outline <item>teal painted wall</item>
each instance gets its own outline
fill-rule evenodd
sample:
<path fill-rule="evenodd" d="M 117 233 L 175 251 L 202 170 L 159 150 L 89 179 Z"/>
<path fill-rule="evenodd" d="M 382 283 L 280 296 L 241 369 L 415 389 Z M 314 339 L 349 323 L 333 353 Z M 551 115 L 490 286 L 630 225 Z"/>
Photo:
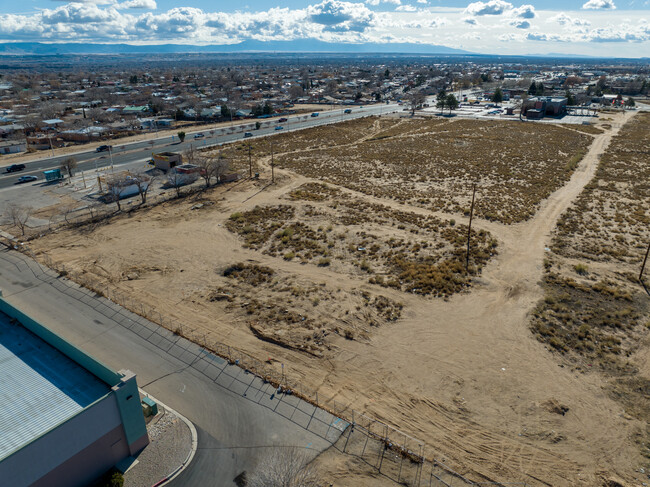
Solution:
<path fill-rule="evenodd" d="M 128 445 L 131 449 L 143 436 L 147 435 L 147 430 L 135 375 L 124 370 L 125 373 L 121 383 L 112 388 L 115 394 L 123 425 Z M 131 451 L 132 455 L 136 451 Z"/>

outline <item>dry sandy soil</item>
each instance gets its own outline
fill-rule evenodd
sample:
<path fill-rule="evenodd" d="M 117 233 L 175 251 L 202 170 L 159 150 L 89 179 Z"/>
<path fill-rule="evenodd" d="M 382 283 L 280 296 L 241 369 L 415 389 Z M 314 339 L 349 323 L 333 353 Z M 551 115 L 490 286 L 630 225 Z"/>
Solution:
<path fill-rule="evenodd" d="M 638 440 L 648 418 L 627 414 L 625 403 L 610 393 L 610 376 L 591 369 L 531 333 L 531 316 L 545 296 L 545 263 L 555 224 L 595 176 L 600 156 L 634 112 L 612 115 L 602 133 L 586 134 L 560 127 L 512 122 L 363 120 L 343 127 L 329 138 L 325 127 L 314 130 L 315 148 L 307 139 L 309 130 L 300 132 L 293 141 L 282 135 L 274 143 L 275 184 L 270 185 L 269 155 L 258 141 L 256 167 L 266 178 L 215 188 L 192 199 L 171 201 L 114 218 L 106 225 L 61 230 L 31 242 L 34 249 L 65 265 L 70 277 L 95 281 L 97 288 L 113 287 L 176 321 L 274 364 L 305 384 L 425 441 L 431 454 L 474 480 L 524 481 L 529 485 L 640 485 L 638 469 L 645 463 Z M 398 193 L 375 171 L 369 179 L 357 168 L 380 164 L 381 146 L 391 155 L 397 140 L 411 138 L 416 146 L 429 139 L 454 161 L 435 159 L 436 148 L 427 144 L 404 160 L 423 164 L 419 174 L 413 166 L 395 180 L 400 165 L 392 159 L 383 162 Z M 464 272 L 461 248 L 473 175 L 478 174 L 477 214 L 483 217 L 473 221 L 473 253 L 470 276 Z M 637 347 L 628 360 L 638 362 L 638 374 L 650 377 L 647 342 Z M 520 143 L 521 156 L 498 157 L 499 143 L 513 156 L 522 137 L 533 137 L 537 147 Z M 409 287 L 413 266 L 428 275 L 425 283 Z M 424 198 L 416 197 L 418 186 L 404 184 L 415 177 L 423 177 Z M 332 459 L 340 477 L 347 460 Z M 475 137 L 477 126 L 484 132 L 487 148 Z M 374 142 L 372 160 L 362 152 Z M 479 147 L 484 159 L 476 161 L 473 148 Z M 200 209 L 190 210 L 199 200 L 205 203 Z"/>

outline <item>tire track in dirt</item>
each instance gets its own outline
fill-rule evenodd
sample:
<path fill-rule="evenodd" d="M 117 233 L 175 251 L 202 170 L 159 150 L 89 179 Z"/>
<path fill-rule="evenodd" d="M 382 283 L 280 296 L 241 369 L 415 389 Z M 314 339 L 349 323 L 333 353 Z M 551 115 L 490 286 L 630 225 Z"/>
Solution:
<path fill-rule="evenodd" d="M 484 477 L 516 481 L 538 478 L 553 485 L 571 485 L 593 477 L 599 460 L 611 460 L 610 453 L 604 448 L 594 458 L 588 449 L 581 448 L 579 436 L 586 425 L 574 424 L 569 428 L 574 437 L 557 447 L 539 447 L 524 438 L 513 436 L 519 428 L 502 424 L 513 415 L 499 403 L 501 399 L 512 398 L 514 390 L 538 404 L 548 397 L 568 396 L 572 402 L 583 403 L 582 409 L 598 408 L 595 423 L 611 426 L 612 405 L 601 395 L 599 378 L 576 377 L 567 370 L 559 368 L 553 357 L 531 335 L 527 326 L 527 313 L 542 296 L 538 283 L 541 278 L 545 244 L 558 219 L 594 176 L 600 156 L 619 129 L 635 112 L 628 112 L 610 131 L 594 136 L 594 142 L 567 184 L 545 200 L 534 218 L 527 222 L 510 226 L 490 225 L 490 230 L 502 243 L 499 256 L 484 269 L 479 288 L 469 294 L 452 297 L 449 302 L 411 298 L 405 300 L 406 308 L 414 310 L 414 316 L 402 320 L 398 326 L 404 333 L 396 337 L 394 327 L 383 327 L 371 340 L 374 361 L 382 364 L 379 369 L 367 370 L 361 353 L 346 366 L 337 363 L 339 379 L 350 384 L 350 390 L 363 390 L 361 384 L 373 384 L 373 375 L 393 376 L 394 380 L 382 384 L 372 408 L 374 414 L 387 422 L 440 447 L 440 451 Z M 446 416 L 435 408 L 422 412 L 419 420 L 404 418 L 398 411 L 410 410 L 408 404 L 393 395 L 381 394 L 380 389 L 392 388 L 409 397 L 425 394 L 451 402 L 454 398 L 426 388 L 431 382 L 421 372 L 440 368 L 446 373 L 461 375 L 466 383 L 461 394 L 472 397 L 468 407 L 479 422 Z M 538 429 L 552 426 L 553 421 L 532 413 L 522 422 Z M 447 349 L 432 355 L 439 337 Z M 501 380 L 489 377 L 502 369 L 509 378 Z M 611 428 L 606 435 L 592 434 L 594 442 L 602 441 L 616 428 Z M 480 410 L 487 395 L 487 405 L 495 411 L 486 414 Z M 609 438 L 610 444 L 623 443 L 620 433 Z M 506 372 L 512 368 L 525 372 L 511 378 Z M 477 435 L 467 435 L 467 429 L 475 430 Z M 433 335 L 427 333 L 431 327 L 438 332 Z M 511 434 L 499 433 L 505 427 Z M 574 455 L 575 448 L 583 450 Z M 512 465 L 503 464 L 506 458 Z"/>

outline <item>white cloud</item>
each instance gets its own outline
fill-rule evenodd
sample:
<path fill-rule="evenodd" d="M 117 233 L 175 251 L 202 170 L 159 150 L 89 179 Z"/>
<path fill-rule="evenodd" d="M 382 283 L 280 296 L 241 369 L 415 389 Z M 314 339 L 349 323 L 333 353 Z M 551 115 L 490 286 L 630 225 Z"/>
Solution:
<path fill-rule="evenodd" d="M 376 6 L 382 3 L 392 4 L 395 5 L 399 5 L 401 4 L 401 0 L 365 0 L 365 3 L 369 5 Z"/>
<path fill-rule="evenodd" d="M 512 9 L 513 5 L 511 3 L 500 0 L 490 0 L 487 2 L 480 1 L 469 4 L 464 11 L 466 14 L 478 16 L 491 15 L 501 15 L 506 11 Z"/>
<path fill-rule="evenodd" d="M 431 18 L 411 21 L 399 24 L 395 24 L 404 28 L 419 29 L 423 28 L 428 29 L 439 28 L 447 24 L 448 22 L 446 18 L 435 17 Z"/>
<path fill-rule="evenodd" d="M 562 12 L 548 19 L 548 21 L 555 22 L 560 25 L 577 26 L 587 26 L 591 25 L 591 21 L 581 19 L 573 18 L 567 15 L 563 12 Z"/>
<path fill-rule="evenodd" d="M 499 41 L 506 42 L 510 42 L 519 40 L 519 39 L 515 34 L 509 33 L 507 34 L 502 34 L 498 37 Z"/>
<path fill-rule="evenodd" d="M 526 20 L 520 20 L 516 19 L 509 22 L 510 25 L 520 29 L 526 29 L 530 28 L 531 24 Z"/>
<path fill-rule="evenodd" d="M 428 1 L 426 0 L 416 0 L 417 3 L 422 4 L 428 4 Z"/>
<path fill-rule="evenodd" d="M 64 24 L 71 23 L 75 24 L 104 23 L 115 20 L 120 14 L 112 7 L 104 10 L 95 4 L 89 3 L 76 3 L 76 2 L 60 6 L 52 10 L 48 9 L 43 9 L 41 17 L 43 22 L 47 24 Z"/>
<path fill-rule="evenodd" d="M 527 19 L 532 19 L 536 17 L 535 7 L 532 5 L 522 5 L 521 7 L 515 8 L 511 12 L 513 16 L 520 18 Z"/>
<path fill-rule="evenodd" d="M 579 18 L 574 18 L 575 13 L 545 10 L 536 11 L 532 5 L 515 6 L 503 0 L 469 2 L 467 9 L 432 6 L 438 2 L 430 2 L 424 10 L 418 1 L 408 1 L 409 9 L 372 11 L 374 0 L 312 0 L 313 4 L 300 8 L 276 7 L 261 11 L 207 11 L 195 8 L 181 7 L 163 11 L 158 10 L 138 11 L 136 7 L 154 7 L 157 0 L 88 0 L 61 4 L 54 8 L 35 11 L 31 14 L 0 14 L 0 39 L 12 41 L 134 43 L 232 44 L 251 39 L 260 41 L 313 39 L 328 42 L 358 43 L 363 42 L 410 42 L 460 47 L 473 52 L 515 54 L 531 52 L 558 51 L 558 43 L 565 43 L 560 49 L 567 53 L 638 57 L 650 51 L 650 28 L 647 22 L 640 20 L 647 11 L 593 10 L 582 11 Z M 395 1 L 375 0 L 380 7 L 391 5 L 407 8 L 407 2 L 400 0 L 399 6 Z M 543 28 L 535 29 L 537 22 L 543 23 Z"/>
<path fill-rule="evenodd" d="M 308 17 L 311 22 L 322 25 L 331 30 L 360 32 L 372 25 L 374 18 L 374 13 L 360 3 L 354 3 L 336 0 L 325 0 L 319 4 L 307 7 Z"/>
<path fill-rule="evenodd" d="M 157 5 L 155 0 L 128 0 L 124 2 L 116 5 L 116 8 L 121 9 L 125 8 L 128 9 L 146 9 L 153 10 L 157 9 Z"/>
<path fill-rule="evenodd" d="M 592 9 L 599 10 L 608 9 L 612 10 L 616 8 L 613 0 L 588 0 L 584 5 L 583 3 L 582 9 Z"/>
<path fill-rule="evenodd" d="M 621 27 L 614 27 L 612 26 L 587 30 L 583 30 L 572 33 L 555 34 L 539 33 L 531 33 L 527 34 L 526 39 L 534 41 L 557 42 L 575 42 L 608 43 L 629 43 L 650 42 L 650 30 L 641 20 L 636 26 L 628 25 Z"/>
<path fill-rule="evenodd" d="M 417 8 L 415 6 L 411 5 L 400 5 L 395 9 L 396 11 L 405 12 L 413 12 L 417 11 Z"/>

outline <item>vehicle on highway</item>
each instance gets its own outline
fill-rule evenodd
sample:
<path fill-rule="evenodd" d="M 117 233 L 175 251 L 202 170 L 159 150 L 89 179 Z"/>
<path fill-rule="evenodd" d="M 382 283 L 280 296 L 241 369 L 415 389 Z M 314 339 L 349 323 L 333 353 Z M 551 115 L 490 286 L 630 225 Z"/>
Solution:
<path fill-rule="evenodd" d="M 113 148 L 112 147 L 111 145 L 102 145 L 98 147 L 97 146 L 96 152 L 100 152 L 109 151 Z"/>
<path fill-rule="evenodd" d="M 53 183 L 64 180 L 64 176 L 62 173 L 60 168 L 54 168 L 56 169 L 52 169 L 44 171 L 43 172 L 44 175 L 47 183 Z"/>
<path fill-rule="evenodd" d="M 352 111 L 351 109 L 345 109 L 344 112 L 345 114 L 349 114 L 353 112 Z"/>
<path fill-rule="evenodd" d="M 282 117 L 284 118 L 280 118 L 278 121 L 278 123 L 281 123 L 289 121 L 287 120 L 289 119 Z"/>
<path fill-rule="evenodd" d="M 25 169 L 25 165 L 23 164 L 12 164 L 11 166 L 7 167 L 5 171 L 6 173 L 10 173 L 20 171 Z"/>
<path fill-rule="evenodd" d="M 313 112 L 311 115 L 311 117 L 318 117 L 319 115 L 319 113 L 317 112 Z"/>
<path fill-rule="evenodd" d="M 275 128 L 276 132 L 278 130 L 283 130 L 283 126 L 276 126 Z"/>
<path fill-rule="evenodd" d="M 34 181 L 38 180 L 38 177 L 33 175 L 26 175 L 18 178 L 16 184 L 20 184 Z"/>
<path fill-rule="evenodd" d="M 244 138 L 251 137 L 254 135 L 250 132 L 245 132 L 244 134 Z"/>
<path fill-rule="evenodd" d="M 202 133 L 198 133 L 194 135 L 194 139 L 204 138 L 206 136 Z"/>

